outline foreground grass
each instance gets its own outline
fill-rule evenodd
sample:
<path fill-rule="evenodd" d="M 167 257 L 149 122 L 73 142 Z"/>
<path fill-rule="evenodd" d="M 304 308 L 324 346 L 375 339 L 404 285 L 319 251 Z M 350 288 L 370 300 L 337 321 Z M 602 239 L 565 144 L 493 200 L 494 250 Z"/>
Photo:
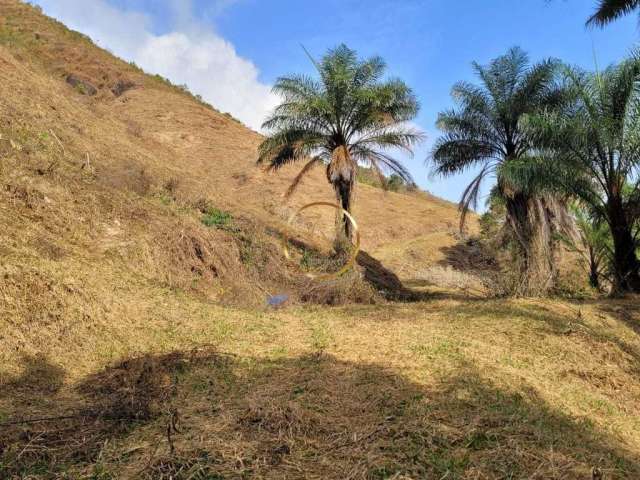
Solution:
<path fill-rule="evenodd" d="M 71 478 L 334 478 L 590 478 L 592 467 L 600 467 L 608 478 L 639 478 L 640 424 L 638 413 L 640 342 L 637 335 L 638 309 L 631 303 L 605 302 L 581 305 L 557 302 L 433 300 L 425 303 L 254 311 L 224 308 L 159 287 L 138 300 L 131 316 L 100 326 L 93 336 L 70 327 L 64 340 L 41 345 L 38 354 L 24 355 L 6 370 L 1 396 L 2 419 L 82 414 L 75 418 L 13 426 L 2 431 L 3 467 L 8 474 L 47 478 L 66 473 Z"/>

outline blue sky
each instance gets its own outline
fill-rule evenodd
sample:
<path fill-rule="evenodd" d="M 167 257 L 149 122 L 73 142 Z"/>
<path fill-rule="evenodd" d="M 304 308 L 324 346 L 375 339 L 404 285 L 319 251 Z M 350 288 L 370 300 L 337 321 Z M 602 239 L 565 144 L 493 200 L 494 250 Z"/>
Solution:
<path fill-rule="evenodd" d="M 434 124 L 438 111 L 451 106 L 450 87 L 458 80 L 474 80 L 470 64 L 474 60 L 484 63 L 517 45 L 528 51 L 533 61 L 552 56 L 586 68 L 594 68 L 596 58 L 600 67 L 622 59 L 639 39 L 638 16 L 631 15 L 603 29 L 587 29 L 583 24 L 594 8 L 595 0 L 468 0 L 456 2 L 449 0 L 322 0 L 85 0 L 83 9 L 79 10 L 75 0 L 36 0 L 46 12 L 97 40 L 99 44 L 151 71 L 158 71 L 181 83 L 186 83 L 223 110 L 228 110 L 255 127 L 276 101 L 267 91 L 278 76 L 290 73 L 314 73 L 302 49 L 302 44 L 316 57 L 342 41 L 363 55 L 379 54 L 387 61 L 389 73 L 406 81 L 419 97 L 422 108 L 416 122 L 430 138 L 407 163 L 420 186 L 441 197 L 457 201 L 472 173 L 447 179 L 431 179 L 423 162 L 431 143 L 438 134 Z M 199 61 L 203 68 L 185 68 Z"/>

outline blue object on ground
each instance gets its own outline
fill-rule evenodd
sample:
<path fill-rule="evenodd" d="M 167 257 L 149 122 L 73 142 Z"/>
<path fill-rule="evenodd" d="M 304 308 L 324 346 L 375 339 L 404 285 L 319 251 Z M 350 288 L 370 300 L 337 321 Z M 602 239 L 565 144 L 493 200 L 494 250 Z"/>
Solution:
<path fill-rule="evenodd" d="M 267 301 L 268 305 L 275 307 L 277 307 L 283 305 L 289 298 L 289 296 L 285 294 L 281 294 L 279 295 L 267 296 Z"/>

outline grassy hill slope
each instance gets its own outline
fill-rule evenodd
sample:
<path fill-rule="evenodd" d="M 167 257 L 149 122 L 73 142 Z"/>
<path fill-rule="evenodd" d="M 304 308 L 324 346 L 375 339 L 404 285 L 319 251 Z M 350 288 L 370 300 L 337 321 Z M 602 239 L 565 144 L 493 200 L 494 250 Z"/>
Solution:
<path fill-rule="evenodd" d="M 429 301 L 409 303 L 380 301 L 368 306 L 372 293 L 356 282 L 336 285 L 349 305 L 334 307 L 307 305 L 318 286 L 300 281 L 300 264 L 283 262 L 279 234 L 295 205 L 333 197 L 320 169 L 304 183 L 290 205 L 280 197 L 297 170 L 270 175 L 253 165 L 260 136 L 159 78 L 149 76 L 93 45 L 89 40 L 14 0 L 0 0 L 0 478 L 171 478 L 175 479 L 286 478 L 585 479 L 599 466 L 607 479 L 640 478 L 640 345 L 638 300 L 587 302 L 493 300 L 431 291 Z M 460 244 L 453 233 L 458 221 L 455 206 L 425 194 L 399 194 L 359 185 L 355 213 L 361 225 L 367 264 L 411 280 L 433 265 L 462 271 L 474 245 Z M 307 246 L 327 246 L 333 221 L 330 213 L 318 211 L 296 223 L 296 233 Z M 291 293 L 294 304 L 280 311 L 266 308 L 264 296 L 285 291 Z"/>

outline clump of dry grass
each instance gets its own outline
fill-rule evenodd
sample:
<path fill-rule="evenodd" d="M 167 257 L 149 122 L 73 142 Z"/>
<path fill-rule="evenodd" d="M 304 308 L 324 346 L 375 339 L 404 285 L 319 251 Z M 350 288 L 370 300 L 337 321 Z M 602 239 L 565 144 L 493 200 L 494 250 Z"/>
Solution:
<path fill-rule="evenodd" d="M 341 305 L 351 303 L 372 304 L 380 301 L 381 297 L 375 290 L 373 286 L 365 281 L 361 273 L 355 269 L 338 277 L 318 280 L 308 279 L 301 278 L 298 288 L 301 302 L 308 303 L 326 305 Z"/>
<path fill-rule="evenodd" d="M 485 283 L 481 277 L 465 271 L 460 271 L 449 265 L 445 266 L 439 265 L 435 265 L 425 269 L 415 277 L 415 281 L 423 281 L 430 285 L 436 286 L 442 288 L 455 289 L 470 292 L 477 292 L 484 293 Z"/>

